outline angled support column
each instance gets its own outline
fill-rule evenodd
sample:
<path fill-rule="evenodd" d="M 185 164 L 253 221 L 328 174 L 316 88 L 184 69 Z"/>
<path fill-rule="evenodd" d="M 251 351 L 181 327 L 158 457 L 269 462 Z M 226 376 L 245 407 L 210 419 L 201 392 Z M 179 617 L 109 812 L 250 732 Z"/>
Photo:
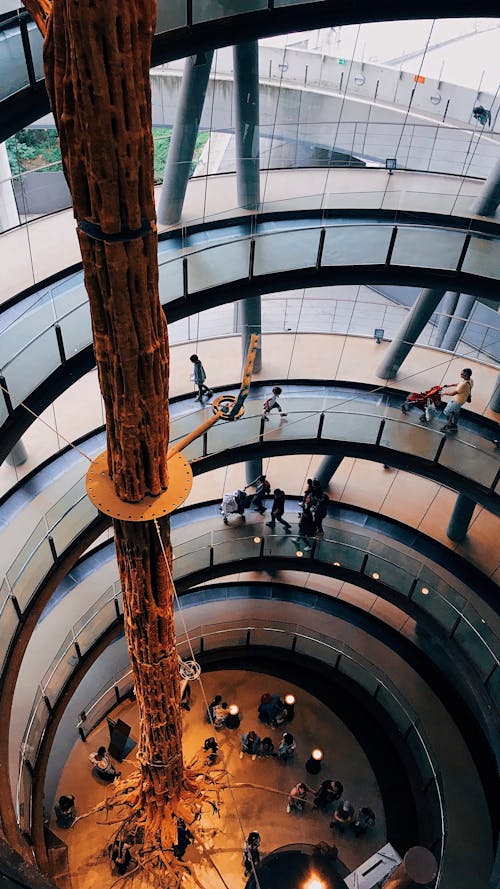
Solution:
<path fill-rule="evenodd" d="M 377 376 L 386 379 L 393 379 L 421 333 L 442 300 L 445 289 L 423 289 L 389 348 L 382 363 L 377 370 Z"/>
<path fill-rule="evenodd" d="M 496 211 L 500 202 L 500 160 L 497 160 L 496 164 L 487 179 L 483 187 L 473 212 L 482 216 L 495 216 Z"/>
<path fill-rule="evenodd" d="M 466 294 L 460 294 L 453 318 L 450 319 L 450 323 L 441 343 L 441 347 L 445 350 L 452 351 L 456 348 L 476 301 L 476 297 Z"/>
<path fill-rule="evenodd" d="M 449 538 L 455 542 L 461 542 L 465 539 L 476 504 L 473 500 L 463 494 L 459 494 L 456 500 L 446 533 Z"/>
<path fill-rule="evenodd" d="M 9 466 L 14 467 L 20 466 L 24 464 L 28 458 L 28 454 L 25 445 L 20 439 L 6 458 L 6 462 Z"/>
<path fill-rule="evenodd" d="M 208 51 L 186 58 L 177 108 L 158 207 L 158 221 L 165 225 L 172 225 L 178 222 L 181 217 L 186 190 L 191 168 L 213 57 L 213 51 Z"/>
<path fill-rule="evenodd" d="M 442 343 L 448 329 L 452 317 L 455 312 L 460 294 L 457 292 L 447 291 L 444 296 L 442 303 L 441 311 L 442 313 L 439 319 L 434 339 L 434 345 L 438 348 L 442 347 Z"/>
<path fill-rule="evenodd" d="M 320 465 L 316 475 L 323 489 L 327 488 L 331 480 L 343 460 L 343 455 L 330 455 L 324 457 Z"/>
<path fill-rule="evenodd" d="M 492 410 L 500 413 L 500 373 L 497 378 L 493 392 L 490 400 L 488 406 Z"/>
<path fill-rule="evenodd" d="M 240 207 L 251 210 L 258 209 L 260 202 L 260 159 L 259 136 L 259 90 L 258 41 L 252 41 L 233 46 L 236 164 L 238 203 Z M 257 296 L 235 303 L 235 328 L 242 333 L 242 357 L 246 356 L 249 338 L 252 333 L 261 334 L 261 297 Z M 262 363 L 260 344 L 254 366 L 255 371 L 260 372 Z"/>

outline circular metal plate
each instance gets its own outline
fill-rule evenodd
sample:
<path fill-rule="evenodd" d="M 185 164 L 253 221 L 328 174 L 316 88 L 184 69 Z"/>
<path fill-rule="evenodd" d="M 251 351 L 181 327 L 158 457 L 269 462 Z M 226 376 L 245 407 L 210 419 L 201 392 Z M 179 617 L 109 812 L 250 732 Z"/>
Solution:
<path fill-rule="evenodd" d="M 114 518 L 125 521 L 138 522 L 144 522 L 170 514 L 186 500 L 191 490 L 193 478 L 192 470 L 188 461 L 180 452 L 168 460 L 169 482 L 168 488 L 158 496 L 154 497 L 147 495 L 138 503 L 131 503 L 121 500 L 117 495 L 112 481 L 108 473 L 107 452 L 103 451 L 92 463 L 87 473 L 86 480 L 86 488 L 89 499 L 99 511 Z"/>

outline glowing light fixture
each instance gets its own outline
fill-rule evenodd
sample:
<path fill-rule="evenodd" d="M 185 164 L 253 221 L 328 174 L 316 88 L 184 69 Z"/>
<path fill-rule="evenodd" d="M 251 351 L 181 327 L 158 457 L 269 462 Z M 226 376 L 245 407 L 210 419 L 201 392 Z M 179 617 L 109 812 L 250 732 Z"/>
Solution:
<path fill-rule="evenodd" d="M 229 706 L 228 710 L 230 715 L 234 716 L 238 715 L 239 711 L 239 709 L 238 705 L 234 704 L 233 704 Z"/>
<path fill-rule="evenodd" d="M 309 759 L 306 761 L 305 766 L 306 771 L 310 774 L 317 774 L 320 772 L 322 763 L 323 755 L 323 751 L 319 748 L 314 748 L 311 752 Z"/>
<path fill-rule="evenodd" d="M 378 580 L 380 578 L 380 574 L 378 572 L 374 572 L 373 571 L 372 576 L 375 580 Z"/>
<path fill-rule="evenodd" d="M 311 757 L 315 760 L 320 762 L 323 758 L 323 752 L 320 748 L 316 748 L 312 750 Z"/>
<path fill-rule="evenodd" d="M 423 595 L 428 595 L 429 593 L 429 588 L 425 587 L 423 587 L 422 586 L 421 591 Z"/>
<path fill-rule="evenodd" d="M 299 550 L 297 550 L 296 553 L 296 557 L 299 558 L 303 557 L 303 552 Z"/>
<path fill-rule="evenodd" d="M 259 536 L 255 536 L 253 539 L 253 541 L 255 544 L 259 544 L 261 542 L 261 538 Z"/>
<path fill-rule="evenodd" d="M 294 705 L 296 700 L 294 695 L 292 694 L 287 694 L 284 699 L 286 704 L 290 706 Z"/>
<path fill-rule="evenodd" d="M 326 889 L 326 886 L 323 880 L 322 880 L 313 874 L 305 881 L 303 885 L 303 889 Z"/>
<path fill-rule="evenodd" d="M 342 564 L 340 562 L 336 561 L 332 563 L 334 564 L 333 565 L 337 567 L 338 567 Z"/>

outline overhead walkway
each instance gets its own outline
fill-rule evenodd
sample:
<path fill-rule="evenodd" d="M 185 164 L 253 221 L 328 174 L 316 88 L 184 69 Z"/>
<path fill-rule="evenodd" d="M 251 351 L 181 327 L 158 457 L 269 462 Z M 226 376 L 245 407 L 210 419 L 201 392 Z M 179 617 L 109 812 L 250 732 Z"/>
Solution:
<path fill-rule="evenodd" d="M 401 7 L 392 0 L 386 0 L 375 7 L 369 3 L 333 3 L 328 0 L 223 0 L 159 0 L 157 25 L 152 54 L 152 66 L 202 51 L 240 42 L 243 33 L 247 41 L 277 34 L 359 22 L 397 20 L 401 18 Z M 41 39 L 26 15 L 2 22 L 3 59 L 1 55 L 3 92 L 0 118 L 7 124 L 0 132 L 0 140 L 4 140 L 10 135 L 50 111 L 44 87 L 41 60 Z M 418 9 L 412 12 L 412 18 L 434 18 L 471 15 L 470 3 L 465 0 L 457 0 L 452 4 L 447 0 L 442 0 L 437 4 L 424 0 Z M 474 16 L 496 17 L 497 9 L 492 0 L 480 0 L 474 9 Z"/>

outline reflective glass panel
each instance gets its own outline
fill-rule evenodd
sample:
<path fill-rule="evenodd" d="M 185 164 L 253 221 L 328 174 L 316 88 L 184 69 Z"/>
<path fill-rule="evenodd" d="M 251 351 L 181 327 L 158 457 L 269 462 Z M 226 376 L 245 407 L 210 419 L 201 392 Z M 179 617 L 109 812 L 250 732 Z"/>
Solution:
<path fill-rule="evenodd" d="M 405 710 L 390 691 L 383 686 L 380 686 L 377 696 L 377 702 L 385 711 L 390 717 L 398 729 L 400 733 L 404 734 L 408 729 L 411 723 L 411 719 Z"/>
<path fill-rule="evenodd" d="M 481 450 L 473 444 L 460 440 L 461 430 L 455 438 L 448 436 L 444 447 L 439 459 L 439 464 L 456 471 L 458 467 L 460 475 L 471 479 L 484 486 L 489 488 L 495 478 L 499 468 L 498 458 L 494 452 L 488 453 Z"/>
<path fill-rule="evenodd" d="M 0 608 L 0 673 L 1 671 L 12 639 L 18 624 L 18 618 L 7 590 L 7 586 L 5 582 L 2 585 L 0 593 L 3 602 Z"/>
<path fill-rule="evenodd" d="M 64 686 L 78 664 L 78 659 L 75 647 L 72 641 L 72 633 L 69 633 L 59 651 L 57 663 L 54 663 L 46 673 L 42 681 L 42 685 L 44 692 L 50 703 L 54 706 Z"/>
<path fill-rule="evenodd" d="M 470 241 L 462 268 L 463 271 L 469 273 L 486 277 L 500 279 L 500 241 L 497 239 L 482 237 L 474 235 Z"/>
<path fill-rule="evenodd" d="M 22 401 L 50 375 L 61 363 L 55 330 L 51 328 L 39 336 L 25 348 L 22 352 L 12 359 L 5 369 L 4 373 L 14 408 Z"/>
<path fill-rule="evenodd" d="M 353 442 L 352 441 L 375 444 L 381 423 L 380 417 L 370 416 L 364 413 L 354 413 L 338 410 L 340 411 L 328 411 L 325 416 L 321 438 L 328 439 Z"/>
<path fill-rule="evenodd" d="M 378 686 L 378 680 L 369 669 L 363 665 L 358 663 L 346 655 L 342 655 L 339 662 L 338 671 L 354 680 L 354 682 L 366 690 L 372 695 L 374 695 Z"/>
<path fill-rule="evenodd" d="M 382 225 L 351 225 L 349 226 L 332 226 L 326 229 L 321 265 L 324 266 L 378 264 L 385 263 L 393 227 Z"/>
<path fill-rule="evenodd" d="M 186 16 L 186 4 L 187 0 L 158 0 L 156 33 L 159 34 L 175 28 L 185 26 L 187 21 Z"/>
<path fill-rule="evenodd" d="M 35 763 L 39 747 L 49 716 L 48 709 L 43 698 L 40 690 L 38 690 L 33 706 L 28 723 L 28 732 L 25 739 L 24 752 L 26 757 L 33 766 Z"/>
<path fill-rule="evenodd" d="M 183 273 L 183 263 L 182 259 L 163 261 L 160 254 L 159 261 L 159 290 L 160 300 L 163 305 L 176 299 L 182 298 L 184 294 Z"/>
<path fill-rule="evenodd" d="M 238 627 L 234 629 L 228 628 L 223 630 L 217 624 L 214 628 L 209 625 L 202 628 L 203 642 L 205 651 L 212 650 L 222 647 L 240 647 L 246 643 L 247 629 Z"/>
<path fill-rule="evenodd" d="M 82 500 L 75 504 L 53 528 L 51 533 L 58 555 L 62 554 L 69 545 L 87 526 L 97 516 L 98 512 L 89 499 L 85 496 Z"/>
<path fill-rule="evenodd" d="M 113 598 L 103 605 L 99 609 L 84 627 L 83 626 L 78 634 L 77 640 L 82 656 L 94 643 L 114 622 L 117 617 Z"/>
<path fill-rule="evenodd" d="M 261 275 L 296 269 L 315 267 L 319 244 L 320 230 L 318 229 L 295 230 L 264 235 L 255 239 L 254 275 Z"/>
<path fill-rule="evenodd" d="M 45 75 L 43 63 L 43 38 L 39 29 L 34 23 L 30 23 L 28 26 L 29 41 L 31 50 L 36 80 L 42 80 Z"/>
<path fill-rule="evenodd" d="M 84 304 L 74 310 L 68 315 L 59 321 L 63 340 L 65 354 L 68 359 L 76 354 L 92 343 L 92 330 L 89 305 L 86 301 Z"/>
<path fill-rule="evenodd" d="M 295 651 L 313 657 L 320 659 L 331 666 L 335 666 L 339 657 L 339 651 L 336 649 L 327 645 L 322 645 L 315 640 L 299 635 L 296 638 Z"/>
<path fill-rule="evenodd" d="M 399 227 L 391 259 L 391 265 L 415 266 L 429 268 L 435 268 L 456 269 L 463 245 L 465 236 L 463 232 L 450 230 L 417 228 L 417 226 L 409 227 Z"/>
<path fill-rule="evenodd" d="M 193 23 L 197 23 L 221 18 L 227 16 L 231 16 L 262 9 L 267 9 L 268 5 L 268 0 L 193 0 L 192 6 Z"/>
<path fill-rule="evenodd" d="M 484 681 L 490 674 L 493 669 L 496 665 L 496 661 L 494 655 L 481 637 L 477 630 L 473 627 L 465 620 L 461 618 L 453 635 L 454 640 L 466 651 L 468 656 L 473 662 Z"/>
<path fill-rule="evenodd" d="M 235 280 L 248 278 L 250 247 L 250 238 L 208 248 L 188 255 L 188 292 L 193 293 Z"/>
<path fill-rule="evenodd" d="M 29 81 L 20 31 L 18 26 L 0 31 L 0 99 L 4 99 L 28 85 Z"/>

